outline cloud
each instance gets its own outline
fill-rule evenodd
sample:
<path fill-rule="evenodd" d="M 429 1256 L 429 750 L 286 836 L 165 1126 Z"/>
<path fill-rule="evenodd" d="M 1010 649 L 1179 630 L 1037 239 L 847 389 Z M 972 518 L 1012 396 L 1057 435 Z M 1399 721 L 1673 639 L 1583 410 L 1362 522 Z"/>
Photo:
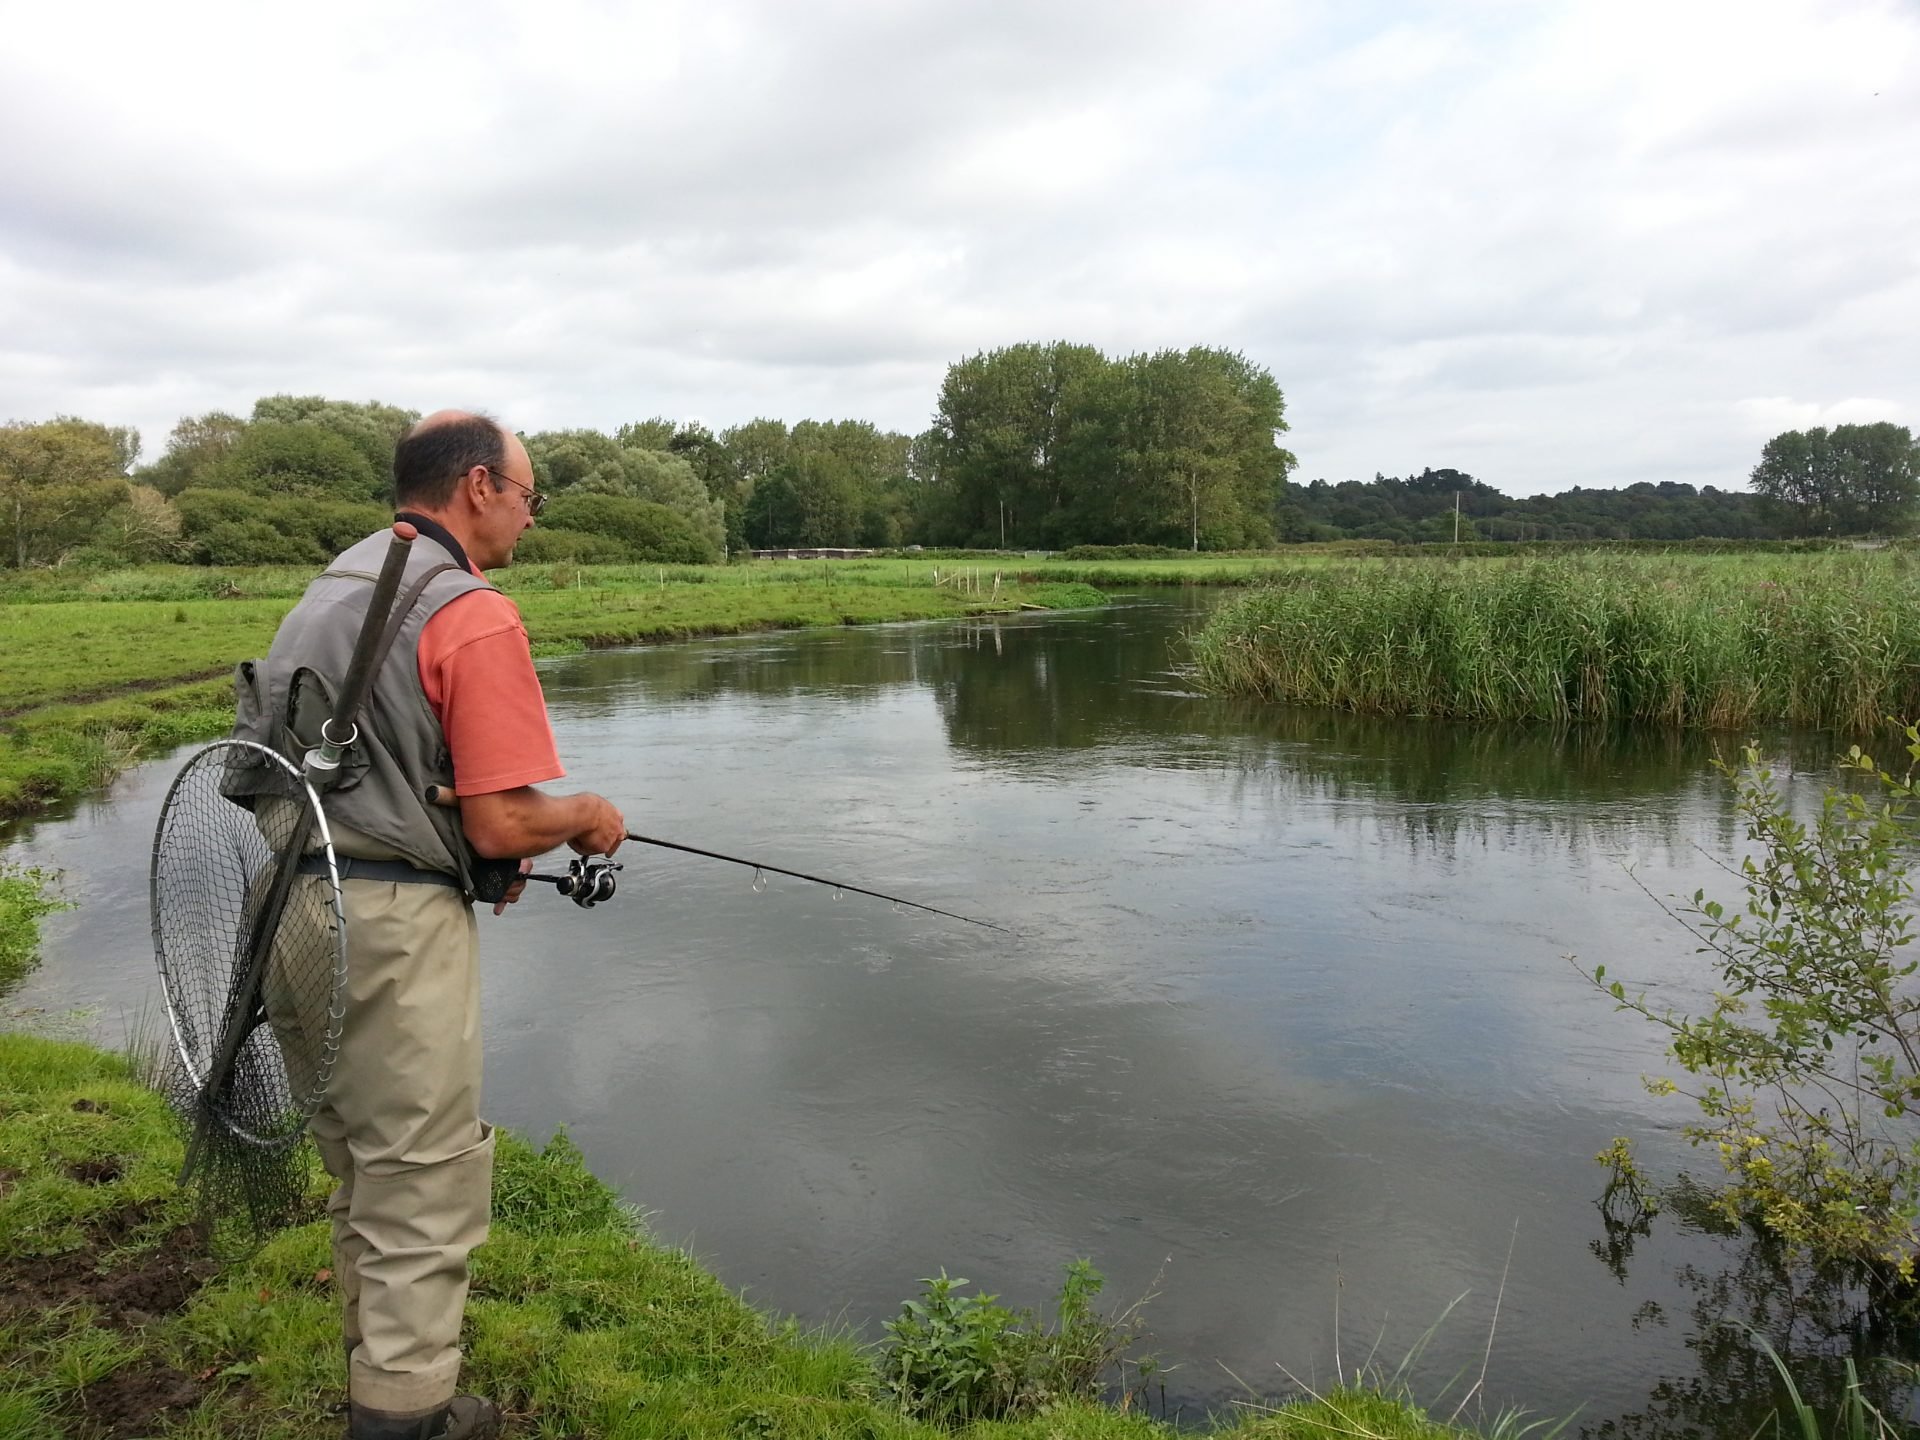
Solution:
<path fill-rule="evenodd" d="M 20 418 L 72 411 L 142 426 L 153 450 L 176 417 L 285 389 L 414 405 L 484 403 L 522 426 L 597 425 L 663 412 L 721 425 L 757 416 L 860 416 L 903 430 L 926 425 L 946 364 L 975 350 L 1030 339 L 1072 338 L 1116 351 L 1211 342 L 1245 350 L 1286 389 L 1303 475 L 1336 478 L 1454 464 L 1515 493 L 1654 478 L 1741 484 L 1772 416 L 1832 413 L 1885 396 L 1878 418 L 1920 422 L 1920 255 L 1920 17 L 1900 3 L 1479 3 L 1416 5 L 1086 3 L 715 3 L 337 6 L 320 13 L 237 5 L 50 7 L 1 0 L 0 126 L 25 141 L 0 152 L 0 396 Z"/>

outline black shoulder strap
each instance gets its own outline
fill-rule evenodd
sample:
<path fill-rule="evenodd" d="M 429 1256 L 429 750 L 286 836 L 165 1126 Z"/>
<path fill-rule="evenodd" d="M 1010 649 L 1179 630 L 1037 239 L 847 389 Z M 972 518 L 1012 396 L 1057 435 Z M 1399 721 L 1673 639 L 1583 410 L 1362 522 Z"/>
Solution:
<path fill-rule="evenodd" d="M 369 674 L 379 675 L 403 625 L 431 581 L 444 572 L 462 570 L 450 561 L 429 569 L 397 599 L 374 656 Z"/>

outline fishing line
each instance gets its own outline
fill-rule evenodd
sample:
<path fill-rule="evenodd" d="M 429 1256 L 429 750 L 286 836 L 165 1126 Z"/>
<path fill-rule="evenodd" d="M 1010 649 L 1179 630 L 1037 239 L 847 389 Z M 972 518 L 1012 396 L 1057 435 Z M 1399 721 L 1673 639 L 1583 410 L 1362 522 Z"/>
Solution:
<path fill-rule="evenodd" d="M 839 899 L 843 891 L 885 901 L 897 908 L 904 907 L 949 918 L 1018 938 L 1015 931 L 998 924 L 857 885 L 678 842 L 629 831 L 624 836 L 630 841 L 741 866 L 753 870 L 752 889 L 757 893 L 764 891 L 768 872 L 831 888 Z M 550 884 L 585 909 L 612 898 L 621 865 L 604 857 L 573 859 L 566 875 L 534 873 L 511 877 Z M 429 804 L 444 807 L 457 807 L 458 798 L 449 787 L 427 786 L 424 795 Z M 480 898 L 494 900 L 502 897 L 489 893 Z"/>

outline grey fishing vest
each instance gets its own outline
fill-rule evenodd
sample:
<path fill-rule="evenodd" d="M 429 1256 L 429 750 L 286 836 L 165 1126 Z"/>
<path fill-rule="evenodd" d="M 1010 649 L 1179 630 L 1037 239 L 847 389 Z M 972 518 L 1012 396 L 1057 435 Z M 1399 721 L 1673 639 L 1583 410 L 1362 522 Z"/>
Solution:
<path fill-rule="evenodd" d="M 471 896 L 473 855 L 464 838 L 458 808 L 427 804 L 426 786 L 453 787 L 452 763 L 443 729 L 427 700 L 418 670 L 418 643 L 424 626 L 446 603 L 491 584 L 458 566 L 442 546 L 422 533 L 411 547 L 394 611 L 405 616 L 388 651 L 379 662 L 359 720 L 359 739 L 347 750 L 337 784 L 322 795 L 323 808 L 345 854 L 360 836 L 377 852 L 361 858 L 403 860 L 422 869 L 454 875 Z M 392 537 L 385 528 L 344 551 L 310 586 L 281 624 L 265 660 L 242 662 L 236 669 L 236 738 L 270 746 L 298 767 L 333 709 Z"/>

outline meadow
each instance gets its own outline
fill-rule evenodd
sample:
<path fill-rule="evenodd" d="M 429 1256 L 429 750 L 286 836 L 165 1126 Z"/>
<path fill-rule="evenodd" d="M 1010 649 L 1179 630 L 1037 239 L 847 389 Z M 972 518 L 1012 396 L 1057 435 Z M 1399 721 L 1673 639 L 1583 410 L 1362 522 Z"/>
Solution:
<path fill-rule="evenodd" d="M 1216 691 L 1376 714 L 1554 722 L 1633 722 L 1721 731 L 1783 725 L 1866 733 L 1891 716 L 1920 715 L 1920 566 L 1904 551 L 1794 555 L 1529 557 L 1417 564 L 1361 560 L 1284 573 L 1217 610 L 1194 642 L 1199 674 Z"/>
<path fill-rule="evenodd" d="M 0 723 L 9 741 L 0 755 L 0 819 L 24 815 L 95 788 L 144 755 L 223 732 L 231 720 L 230 674 L 236 661 L 264 654 L 278 625 L 313 575 L 305 568 L 224 569 L 160 566 L 90 575 L 58 571 L 17 572 L 0 579 Z M 705 567 L 525 567 L 499 577 L 521 611 L 537 654 L 754 630 L 947 618 L 1028 608 L 1071 608 L 1100 603 L 1102 595 L 1067 575 L 1028 575 L 971 563 L 895 562 L 797 562 Z"/>

